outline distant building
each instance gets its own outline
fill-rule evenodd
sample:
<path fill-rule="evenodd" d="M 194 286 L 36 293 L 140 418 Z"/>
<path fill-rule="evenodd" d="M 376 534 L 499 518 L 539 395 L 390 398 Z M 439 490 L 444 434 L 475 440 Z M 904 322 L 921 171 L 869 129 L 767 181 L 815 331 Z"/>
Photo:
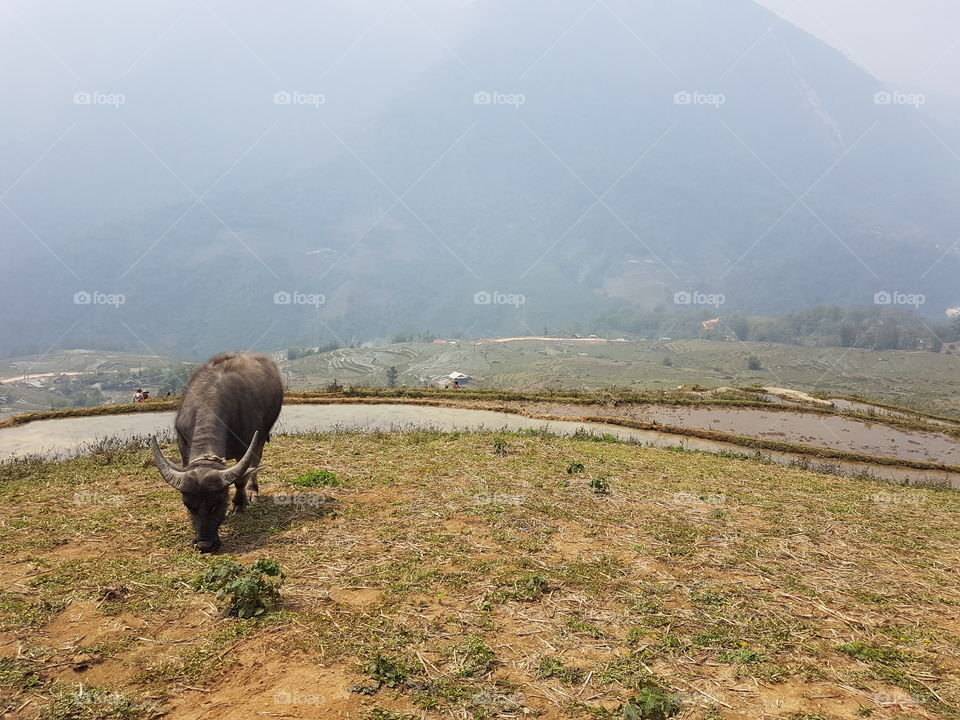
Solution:
<path fill-rule="evenodd" d="M 459 372 L 453 372 L 448 375 L 439 379 L 437 385 L 444 388 L 451 388 L 455 386 L 463 387 L 474 379 L 470 376 Z"/>

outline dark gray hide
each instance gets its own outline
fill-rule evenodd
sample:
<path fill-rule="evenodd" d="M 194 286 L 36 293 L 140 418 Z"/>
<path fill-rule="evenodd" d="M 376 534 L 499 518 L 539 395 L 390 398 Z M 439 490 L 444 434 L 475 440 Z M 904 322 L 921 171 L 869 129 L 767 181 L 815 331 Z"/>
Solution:
<path fill-rule="evenodd" d="M 259 490 L 256 477 L 265 444 L 281 409 L 283 397 L 282 381 L 274 362 L 266 355 L 238 352 L 217 355 L 196 371 L 190 380 L 176 416 L 175 425 L 182 466 L 174 465 L 161 454 L 155 438 L 151 442 L 155 462 L 164 480 L 181 493 L 183 501 L 189 512 L 195 533 L 194 546 L 203 552 L 212 552 L 220 547 L 219 528 L 226 516 L 230 484 L 234 485 L 233 509 L 241 513 L 249 501 L 256 501 Z M 238 460 L 236 464 L 227 469 L 226 460 Z"/>

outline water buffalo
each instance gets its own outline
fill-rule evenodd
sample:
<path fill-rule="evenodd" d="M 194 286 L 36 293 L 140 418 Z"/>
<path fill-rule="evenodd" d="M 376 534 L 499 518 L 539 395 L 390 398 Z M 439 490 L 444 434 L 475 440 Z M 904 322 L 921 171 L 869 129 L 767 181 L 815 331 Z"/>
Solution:
<path fill-rule="evenodd" d="M 229 486 L 234 484 L 233 511 L 242 512 L 248 503 L 256 500 L 259 490 L 256 477 L 265 444 L 281 409 L 283 397 L 282 380 L 272 358 L 259 354 L 238 352 L 216 355 L 193 374 L 179 407 L 175 422 L 176 435 L 183 466 L 177 466 L 162 455 L 155 437 L 151 443 L 155 463 L 165 481 L 180 492 L 190 515 L 195 533 L 194 546 L 202 552 L 216 551 L 221 545 L 218 530 L 227 513 Z M 226 467 L 226 461 L 232 459 L 239 461 L 231 467 Z"/>

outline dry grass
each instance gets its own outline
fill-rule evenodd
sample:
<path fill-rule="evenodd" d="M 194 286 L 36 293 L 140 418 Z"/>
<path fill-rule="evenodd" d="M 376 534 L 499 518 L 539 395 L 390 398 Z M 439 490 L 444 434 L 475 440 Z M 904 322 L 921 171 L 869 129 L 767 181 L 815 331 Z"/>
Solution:
<path fill-rule="evenodd" d="M 178 499 L 158 478 L 143 449 L 54 463 L 6 465 L 0 487 L 0 547 L 6 560 L 0 574 L 0 692 L 9 718 L 146 717 L 165 711 L 175 718 L 332 717 L 520 718 L 615 718 L 627 699 L 660 686 L 682 702 L 682 718 L 959 718 L 960 710 L 960 494 L 823 475 L 745 460 L 538 434 L 408 432 L 368 435 L 353 433 L 276 437 L 267 450 L 262 503 L 225 524 L 223 549 L 247 565 L 260 556 L 279 560 L 286 575 L 283 610 L 259 620 L 223 619 L 210 596 L 188 586 L 212 559 L 186 551 L 190 528 Z M 344 484 L 305 492 L 292 481 L 315 470 L 331 470 Z M 606 478 L 608 494 L 596 493 L 597 477 Z M 585 472 L 566 472 L 577 461 Z"/>

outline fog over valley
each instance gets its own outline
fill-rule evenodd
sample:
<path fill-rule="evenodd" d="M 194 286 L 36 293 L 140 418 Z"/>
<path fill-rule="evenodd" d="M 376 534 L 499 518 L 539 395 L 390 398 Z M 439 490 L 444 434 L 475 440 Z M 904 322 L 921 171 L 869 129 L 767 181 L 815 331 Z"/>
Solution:
<path fill-rule="evenodd" d="M 874 77 L 844 53 L 751 0 L 603 3 L 483 0 L 470 3 L 404 2 L 285 4 L 268 11 L 253 3 L 87 4 L 11 3 L 0 18 L 6 72 L 0 80 L 8 111 L 0 119 L 0 223 L 7 311 L 0 320 L 3 353 L 42 352 L 51 346 L 148 349 L 197 359 L 222 346 L 277 348 L 389 341 L 405 332 L 467 337 L 583 332 L 643 336 L 648 317 L 776 316 L 822 305 L 912 312 L 941 325 L 960 301 L 955 280 L 960 260 L 960 226 L 953 204 L 960 181 L 957 128 L 927 110 L 923 93 Z"/>

